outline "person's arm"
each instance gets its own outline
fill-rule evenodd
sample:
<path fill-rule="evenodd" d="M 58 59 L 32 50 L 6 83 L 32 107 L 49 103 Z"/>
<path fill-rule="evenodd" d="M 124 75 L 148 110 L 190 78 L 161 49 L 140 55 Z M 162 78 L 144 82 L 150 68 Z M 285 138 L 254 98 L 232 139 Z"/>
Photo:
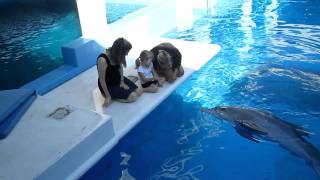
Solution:
<path fill-rule="evenodd" d="M 184 75 L 184 70 L 182 66 L 180 66 L 177 73 L 177 77 L 180 77 Z"/>
<path fill-rule="evenodd" d="M 105 76 L 107 65 L 107 64 L 104 59 L 104 58 L 100 57 L 102 58 L 99 58 L 97 63 L 98 71 L 99 80 L 102 88 L 105 94 L 105 99 L 104 106 L 106 106 L 110 104 L 111 102 L 111 97 L 107 88 L 106 82 L 105 80 Z"/>
<path fill-rule="evenodd" d="M 164 84 L 165 78 L 164 77 L 160 77 L 154 68 L 152 70 L 153 77 L 154 75 L 154 80 L 157 80 L 158 81 L 158 85 L 161 86 Z"/>
<path fill-rule="evenodd" d="M 172 79 L 175 80 L 176 80 L 178 72 L 178 69 L 176 67 L 173 71 L 172 75 Z"/>
<path fill-rule="evenodd" d="M 140 78 L 143 82 L 148 82 L 154 80 L 154 78 L 146 78 L 143 73 L 139 72 L 138 73 L 138 74 Z"/>
<path fill-rule="evenodd" d="M 159 80 L 159 76 L 157 72 L 156 72 L 154 68 L 152 68 L 152 73 L 155 80 Z"/>
<path fill-rule="evenodd" d="M 165 77 L 167 81 L 171 83 L 175 81 L 177 76 L 176 77 L 177 73 L 177 71 L 175 68 L 174 70 L 170 69 L 166 71 L 166 76 Z"/>
<path fill-rule="evenodd" d="M 121 64 L 119 69 L 121 78 L 120 85 L 120 87 L 126 89 L 124 90 L 128 90 L 129 89 L 128 85 L 126 85 L 124 81 L 123 68 L 122 64 Z"/>

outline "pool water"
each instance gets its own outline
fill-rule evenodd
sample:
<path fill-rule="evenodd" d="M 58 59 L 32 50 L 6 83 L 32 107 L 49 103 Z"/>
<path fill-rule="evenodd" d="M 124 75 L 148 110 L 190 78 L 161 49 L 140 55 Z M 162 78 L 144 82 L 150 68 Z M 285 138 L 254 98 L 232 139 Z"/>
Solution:
<path fill-rule="evenodd" d="M 0 44 L 1 49 L 0 54 L 0 90 L 17 88 L 58 67 L 63 64 L 63 62 L 60 47 L 76 38 L 81 36 L 80 25 L 77 13 L 73 10 L 61 10 L 35 7 L 33 6 L 28 6 L 12 3 L 0 6 L 0 29 L 1 33 L 0 38 L 1 43 Z"/>
<path fill-rule="evenodd" d="M 107 16 L 107 20 L 109 24 L 118 20 L 124 17 L 124 16 L 134 12 L 144 7 L 145 7 L 145 5 L 137 4 L 133 4 L 127 5 L 129 4 L 115 3 L 107 3 L 106 6 Z"/>
<path fill-rule="evenodd" d="M 70 9 L 52 9 L 45 7 L 41 8 L 36 6 L 28 6 L 15 3 L 5 3 L 0 6 L 0 65 L 0 90 L 11 89 L 18 88 L 27 83 L 62 65 L 63 61 L 60 47 L 81 36 L 81 32 L 79 19 L 76 8 Z M 106 16 L 109 23 L 119 20 L 126 15 L 143 7 L 142 5 L 131 5 L 115 3 L 108 3 Z"/>
<path fill-rule="evenodd" d="M 221 52 L 183 84 L 119 142 L 113 149 L 82 177 L 82 179 L 211 179 L 320 179 L 313 169 L 301 158 L 294 155 L 274 142 L 265 140 L 260 143 L 256 143 L 240 136 L 230 124 L 200 111 L 201 107 L 214 107 L 220 105 L 251 107 L 270 112 L 281 119 L 303 127 L 315 134 L 305 139 L 320 150 L 320 23 L 319 19 L 320 11 L 320 1 L 295 1 L 269 0 L 265 1 L 245 0 L 233 0 L 227 1 L 217 0 L 215 6 L 208 11 L 208 15 L 196 21 L 192 29 L 182 32 L 176 30 L 166 33 L 164 37 L 219 44 L 222 48 Z"/>

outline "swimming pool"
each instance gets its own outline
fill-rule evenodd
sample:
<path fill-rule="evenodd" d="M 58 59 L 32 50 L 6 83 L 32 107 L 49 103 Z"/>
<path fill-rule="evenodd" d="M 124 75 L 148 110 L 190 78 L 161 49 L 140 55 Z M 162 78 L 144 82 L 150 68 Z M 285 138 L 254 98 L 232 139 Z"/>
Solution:
<path fill-rule="evenodd" d="M 60 47 L 81 36 L 79 18 L 76 9 L 58 9 L 45 7 L 29 6 L 10 2 L 12 3 L 5 3 L 0 6 L 0 56 L 0 90 L 19 88 L 23 85 L 62 65 L 63 61 Z M 115 21 L 145 6 L 141 5 L 133 5 L 114 3 L 108 3 L 106 7 L 107 9 L 107 19 L 110 24 Z"/>
<path fill-rule="evenodd" d="M 81 179 L 115 179 L 133 177 L 137 179 L 319 179 L 314 171 L 303 159 L 293 155 L 273 142 L 267 141 L 256 143 L 248 140 L 240 136 L 231 125 L 214 117 L 200 112 L 200 107 L 214 107 L 218 105 L 226 105 L 252 107 L 269 111 L 281 119 L 301 126 L 315 133 L 306 140 L 320 149 L 320 52 L 320 23 L 318 17 L 320 13 L 320 1 L 282 1 L 270 0 L 266 1 L 242 0 L 235 0 L 227 1 L 218 0 L 208 15 L 195 22 L 193 28 L 184 32 L 178 32 L 174 30 L 164 35 L 165 37 L 219 44 L 222 48 L 220 53 L 182 85 L 118 143 L 109 153 L 84 175 Z"/>
<path fill-rule="evenodd" d="M 81 36 L 79 20 L 74 10 L 61 10 L 46 8 L 41 8 L 33 6 L 29 6 L 13 3 L 1 5 L 0 17 L 1 19 L 0 27 L 1 33 L 0 39 L 1 43 L 0 60 L 0 90 L 18 88 L 23 85 L 52 70 L 63 64 L 62 56 L 60 47 L 74 39 Z"/>
<path fill-rule="evenodd" d="M 107 3 L 106 9 L 107 11 L 107 20 L 109 24 L 118 20 L 122 18 L 126 15 L 134 12 L 144 7 L 145 7 L 145 5 L 137 4 L 131 4 L 113 3 Z"/>

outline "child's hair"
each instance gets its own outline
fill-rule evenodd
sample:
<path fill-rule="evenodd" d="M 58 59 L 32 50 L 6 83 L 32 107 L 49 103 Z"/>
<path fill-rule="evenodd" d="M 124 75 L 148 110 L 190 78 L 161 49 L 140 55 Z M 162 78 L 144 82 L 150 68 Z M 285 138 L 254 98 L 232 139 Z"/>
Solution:
<path fill-rule="evenodd" d="M 136 66 L 136 70 L 140 65 L 142 60 L 147 59 L 150 57 L 153 59 L 154 56 L 152 52 L 147 50 L 143 50 L 140 54 L 139 58 L 137 58 L 135 62 Z"/>
<path fill-rule="evenodd" d="M 157 60 L 161 68 L 162 68 L 166 69 L 171 67 L 172 65 L 171 58 L 169 54 L 167 54 L 169 53 L 163 50 L 159 50 L 158 57 L 157 55 Z"/>

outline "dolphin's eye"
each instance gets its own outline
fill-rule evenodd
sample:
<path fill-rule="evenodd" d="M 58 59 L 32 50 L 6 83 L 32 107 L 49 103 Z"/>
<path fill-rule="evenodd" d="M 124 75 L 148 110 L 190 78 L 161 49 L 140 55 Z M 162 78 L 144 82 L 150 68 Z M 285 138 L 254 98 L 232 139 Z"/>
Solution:
<path fill-rule="evenodd" d="M 227 109 L 225 107 L 221 107 L 221 110 L 224 111 Z"/>

